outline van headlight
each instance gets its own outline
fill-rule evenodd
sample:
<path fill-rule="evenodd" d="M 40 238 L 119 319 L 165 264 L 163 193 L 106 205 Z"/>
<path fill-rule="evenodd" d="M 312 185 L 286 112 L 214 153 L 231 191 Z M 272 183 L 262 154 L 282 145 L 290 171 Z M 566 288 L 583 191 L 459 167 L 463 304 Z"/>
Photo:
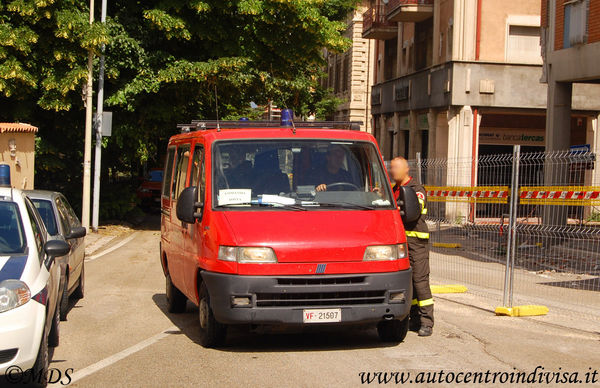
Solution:
<path fill-rule="evenodd" d="M 23 282 L 19 280 L 11 280 L 13 279 L 0 282 L 0 313 L 16 308 L 28 302 L 31 298 L 31 294 L 27 285 Z"/>
<path fill-rule="evenodd" d="M 276 263 L 277 259 L 275 253 L 272 248 L 266 247 L 243 247 L 221 246 L 219 248 L 218 260 L 227 261 L 236 261 L 239 263 Z"/>
<path fill-rule="evenodd" d="M 406 244 L 399 244 L 397 245 L 384 245 L 370 246 L 366 248 L 363 261 L 388 261 L 402 259 L 408 256 L 407 251 Z"/>

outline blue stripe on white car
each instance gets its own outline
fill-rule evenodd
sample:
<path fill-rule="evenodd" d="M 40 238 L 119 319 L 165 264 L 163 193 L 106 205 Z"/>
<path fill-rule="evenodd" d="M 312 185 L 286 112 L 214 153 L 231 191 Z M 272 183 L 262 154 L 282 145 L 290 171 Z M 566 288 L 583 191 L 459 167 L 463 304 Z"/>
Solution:
<path fill-rule="evenodd" d="M 0 258 L 0 265 L 2 265 L 0 268 L 0 282 L 9 279 L 13 279 L 20 280 L 21 276 L 26 265 L 28 256 L 11 256 L 6 260 L 1 260 L 4 258 Z"/>

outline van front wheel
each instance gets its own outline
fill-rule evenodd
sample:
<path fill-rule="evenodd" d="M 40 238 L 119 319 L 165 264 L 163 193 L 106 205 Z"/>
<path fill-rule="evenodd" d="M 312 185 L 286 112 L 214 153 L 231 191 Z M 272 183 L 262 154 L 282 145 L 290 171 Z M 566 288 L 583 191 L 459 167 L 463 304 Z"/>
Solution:
<path fill-rule="evenodd" d="M 406 319 L 400 320 L 387 320 L 379 322 L 377 326 L 378 335 L 383 342 L 391 342 L 398 343 L 402 342 L 405 338 L 408 331 L 409 317 L 404 318 Z"/>
<path fill-rule="evenodd" d="M 220 346 L 224 344 L 226 338 L 227 326 L 216 321 L 211 307 L 210 306 L 210 299 L 208 291 L 205 284 L 202 282 L 199 292 L 199 313 L 200 335 L 200 342 L 203 347 L 212 348 Z"/>

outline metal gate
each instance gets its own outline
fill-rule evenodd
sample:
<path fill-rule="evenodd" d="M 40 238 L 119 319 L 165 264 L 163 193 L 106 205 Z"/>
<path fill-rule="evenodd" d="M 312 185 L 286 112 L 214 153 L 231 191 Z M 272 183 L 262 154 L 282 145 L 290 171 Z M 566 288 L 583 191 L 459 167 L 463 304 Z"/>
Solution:
<path fill-rule="evenodd" d="M 539 304 L 563 308 L 588 315 L 600 317 L 600 169 L 596 168 L 595 154 L 585 151 L 571 151 L 540 153 L 521 153 L 519 146 L 515 146 L 512 154 L 485 155 L 475 159 L 431 159 L 411 161 L 411 167 L 428 191 L 428 223 L 431 233 L 431 259 L 432 275 L 437 279 L 467 283 L 472 291 L 485 290 L 487 296 L 491 295 L 494 304 L 511 307 L 515 304 Z"/>

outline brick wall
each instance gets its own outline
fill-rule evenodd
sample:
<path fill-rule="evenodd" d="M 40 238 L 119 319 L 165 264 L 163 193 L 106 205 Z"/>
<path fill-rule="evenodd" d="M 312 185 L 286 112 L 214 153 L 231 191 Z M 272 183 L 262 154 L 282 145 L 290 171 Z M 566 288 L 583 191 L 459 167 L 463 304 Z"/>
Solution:
<path fill-rule="evenodd" d="M 590 0 L 589 5 L 588 33 L 588 43 L 600 42 L 600 0 Z"/>
<path fill-rule="evenodd" d="M 555 2 L 556 15 L 555 18 L 555 42 L 554 49 L 559 50 L 563 48 L 564 24 L 564 0 L 554 0 Z"/>
<path fill-rule="evenodd" d="M 541 0 L 541 14 L 540 12 L 541 18 L 541 27 L 547 27 L 548 25 L 548 0 Z"/>

